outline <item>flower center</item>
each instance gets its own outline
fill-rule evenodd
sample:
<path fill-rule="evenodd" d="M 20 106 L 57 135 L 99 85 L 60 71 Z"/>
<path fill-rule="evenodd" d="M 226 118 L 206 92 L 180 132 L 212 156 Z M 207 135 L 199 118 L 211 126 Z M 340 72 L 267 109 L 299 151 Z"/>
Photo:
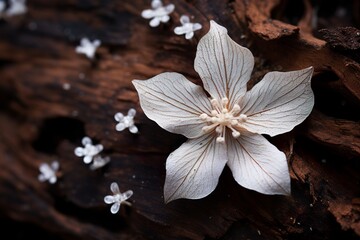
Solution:
<path fill-rule="evenodd" d="M 240 135 L 241 124 L 247 120 L 247 116 L 244 114 L 240 114 L 240 107 L 237 103 L 231 108 L 233 109 L 228 109 L 228 104 L 229 102 L 228 98 L 221 98 L 221 102 L 216 99 L 212 99 L 211 102 L 213 109 L 209 115 L 205 113 L 201 114 L 199 117 L 210 125 L 202 127 L 203 132 L 209 132 L 215 129 L 215 130 L 218 135 L 216 139 L 217 142 L 225 142 L 225 132 L 228 127 L 232 132 L 232 136 L 235 138 L 239 137 Z"/>

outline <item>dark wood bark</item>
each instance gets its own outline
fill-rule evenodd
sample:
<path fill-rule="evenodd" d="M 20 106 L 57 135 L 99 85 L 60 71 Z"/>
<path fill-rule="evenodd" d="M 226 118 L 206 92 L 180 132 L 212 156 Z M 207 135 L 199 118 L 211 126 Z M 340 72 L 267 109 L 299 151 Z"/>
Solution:
<path fill-rule="evenodd" d="M 31 236 L 56 239 L 269 239 L 360 239 L 360 66 L 359 62 L 360 10 L 358 2 L 299 1 L 261 0 L 240 1 L 172 1 L 177 7 L 171 15 L 171 21 L 156 28 L 149 28 L 148 21 L 139 16 L 142 10 L 150 7 L 150 1 L 42 0 L 29 0 L 27 14 L 0 20 L 0 220 L 4 234 L 11 234 L 15 240 Z M 315 107 L 308 119 L 290 132 L 269 140 L 288 155 L 292 186 L 292 196 L 267 196 L 243 188 L 236 184 L 228 168 L 222 173 L 217 189 L 206 198 L 199 200 L 178 200 L 164 205 L 163 190 L 166 157 L 185 141 L 184 137 L 166 132 L 145 116 L 140 108 L 136 91 L 131 83 L 132 79 L 146 79 L 162 72 L 179 72 L 195 82 L 201 84 L 193 65 L 198 40 L 208 31 L 210 18 L 226 27 L 235 41 L 251 49 L 255 56 L 256 63 L 251 82 L 256 83 L 266 72 L 277 70 L 285 71 L 300 69 L 312 65 L 315 69 L 312 84 L 315 95 Z M 105 146 L 103 154 L 111 157 L 111 163 L 102 170 L 92 171 L 73 153 L 85 134 Z M 118 182 L 121 190 L 133 189 L 132 207 L 122 206 L 119 214 L 112 215 L 102 198 L 110 192 L 109 186 L 112 181 Z M 141 134 L 134 135 L 126 131 L 116 132 L 113 116 L 117 112 L 125 112 L 132 107 L 137 109 L 136 122 Z M 181 14 L 188 14 L 204 26 L 191 42 L 173 33 L 173 28 L 178 25 Z M 38 182 L 39 163 L 59 160 L 61 168 L 61 176 L 55 185 Z M 74 51 L 82 37 L 97 38 L 103 41 L 93 62 Z M 9 231 L 10 227 L 18 228 L 17 232 Z M 64 89 L 64 84 L 70 84 L 70 89 Z"/>

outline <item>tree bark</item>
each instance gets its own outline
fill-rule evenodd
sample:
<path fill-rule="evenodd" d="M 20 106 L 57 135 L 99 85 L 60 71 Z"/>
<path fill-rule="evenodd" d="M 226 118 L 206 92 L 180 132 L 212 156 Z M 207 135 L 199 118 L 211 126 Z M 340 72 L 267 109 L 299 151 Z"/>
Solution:
<path fill-rule="evenodd" d="M 131 239 L 359 239 L 360 233 L 360 59 L 360 6 L 357 1 L 337 2 L 330 6 L 326 1 L 311 2 L 306 0 L 294 2 L 283 0 L 188 1 L 172 0 L 176 7 L 168 23 L 152 29 L 140 11 L 150 8 L 150 1 L 135 0 L 129 1 L 67 0 L 57 1 L 28 0 L 28 13 L 0 20 L 0 221 L 4 227 L 4 236 L 10 234 L 15 239 L 24 239 L 30 235 L 42 238 L 102 240 Z M 249 48 L 255 56 L 255 67 L 249 87 L 258 82 L 267 71 L 288 71 L 314 66 L 312 85 L 315 96 L 315 106 L 311 115 L 291 132 L 268 139 L 286 154 L 289 162 L 292 192 L 291 196 L 267 196 L 245 189 L 235 182 L 228 168 L 223 172 L 216 190 L 206 198 L 195 200 L 177 200 L 165 205 L 163 197 L 163 188 L 165 177 L 165 162 L 168 155 L 185 141 L 185 137 L 165 131 L 144 115 L 140 107 L 137 94 L 131 82 L 134 79 L 147 79 L 163 72 L 180 72 L 197 84 L 201 82 L 193 66 L 198 40 L 208 31 L 211 18 L 226 27 L 231 38 L 238 43 Z M 85 135 L 104 145 L 103 155 L 111 157 L 110 165 L 92 172 L 74 152 Z M 121 192 L 131 189 L 135 192 L 130 201 L 132 206 L 122 205 L 118 214 L 113 215 L 102 199 L 110 193 L 110 182 L 118 182 Z M 178 25 L 181 14 L 191 15 L 193 21 L 201 23 L 203 27 L 191 41 L 173 33 L 173 28 Z M 126 113 L 130 107 L 137 109 L 135 121 L 140 133 L 135 135 L 127 131 L 116 132 L 114 114 L 118 112 Z M 38 181 L 39 164 L 59 160 L 61 171 L 57 183 L 53 185 Z M 93 61 L 76 53 L 75 48 L 83 37 L 100 39 L 102 43 Z M 18 228 L 18 232 L 9 231 L 12 226 Z"/>

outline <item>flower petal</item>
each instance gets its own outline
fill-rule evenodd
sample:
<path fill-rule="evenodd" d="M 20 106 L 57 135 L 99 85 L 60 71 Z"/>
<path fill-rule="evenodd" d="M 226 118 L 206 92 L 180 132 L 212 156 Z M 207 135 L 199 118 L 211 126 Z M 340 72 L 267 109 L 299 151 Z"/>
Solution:
<path fill-rule="evenodd" d="M 85 147 L 87 144 L 92 144 L 92 141 L 89 137 L 85 136 L 87 137 L 83 137 L 82 142 L 82 143 Z"/>
<path fill-rule="evenodd" d="M 39 167 L 40 172 L 45 173 L 52 172 L 52 170 L 48 164 L 46 163 L 41 163 Z"/>
<path fill-rule="evenodd" d="M 214 98 L 220 100 L 226 97 L 230 100 L 230 105 L 231 107 L 245 94 L 247 81 L 250 79 L 251 74 L 254 64 L 254 58 L 251 52 L 246 48 L 240 46 L 229 37 L 226 29 L 215 22 L 211 19 L 210 30 L 199 42 L 194 65 L 195 69 L 198 73 L 203 81 L 204 87 L 210 94 Z"/>
<path fill-rule="evenodd" d="M 199 23 L 194 23 L 193 26 L 193 31 L 196 31 L 201 29 L 202 27 L 203 26 Z"/>
<path fill-rule="evenodd" d="M 49 178 L 49 182 L 52 184 L 56 183 L 57 179 L 57 177 L 56 176 L 52 176 Z"/>
<path fill-rule="evenodd" d="M 171 18 L 167 15 L 165 15 L 161 17 L 160 20 L 161 22 L 165 23 L 169 21 L 170 19 Z"/>
<path fill-rule="evenodd" d="M 156 122 L 158 125 L 167 130 L 174 133 L 182 134 L 189 138 L 193 138 L 198 137 L 203 134 L 202 127 L 206 125 L 199 117 L 202 113 L 210 113 L 211 107 L 210 102 L 202 88 L 187 80 L 183 75 L 176 73 L 162 73 L 146 81 L 138 80 L 133 80 L 133 84 L 138 92 L 141 106 L 147 117 Z"/>
<path fill-rule="evenodd" d="M 128 114 L 126 114 L 130 117 L 134 117 L 136 114 L 136 110 L 132 108 L 131 107 L 128 111 Z"/>
<path fill-rule="evenodd" d="M 85 157 L 84 155 L 83 162 L 87 164 L 91 162 L 93 158 L 94 157 L 90 155 L 86 155 Z"/>
<path fill-rule="evenodd" d="M 169 155 L 166 164 L 166 177 L 164 189 L 164 198 L 166 203 L 179 198 L 198 199 L 205 197 L 213 191 L 217 185 L 219 177 L 227 161 L 227 157 L 225 144 L 216 143 L 216 138 L 210 134 L 194 139 L 190 139 Z"/>
<path fill-rule="evenodd" d="M 143 10 L 141 14 L 142 17 L 146 19 L 149 19 L 154 17 L 154 11 L 151 9 L 146 9 L 148 10 Z"/>
<path fill-rule="evenodd" d="M 174 33 L 178 35 L 181 35 L 186 33 L 186 29 L 182 26 L 179 26 L 174 28 Z"/>
<path fill-rule="evenodd" d="M 113 194 L 117 194 L 121 192 L 120 191 L 117 183 L 116 182 L 112 182 L 114 183 L 111 183 L 110 188 L 113 193 Z"/>
<path fill-rule="evenodd" d="M 180 18 L 180 23 L 183 25 L 187 23 L 190 23 L 190 19 L 189 16 L 185 15 L 182 15 Z"/>
<path fill-rule="evenodd" d="M 131 190 L 127 190 L 126 192 L 122 193 L 122 200 L 124 201 L 128 199 L 133 195 L 133 191 Z"/>
<path fill-rule="evenodd" d="M 108 204 L 111 204 L 115 202 L 115 197 L 111 195 L 108 195 L 104 197 L 104 202 Z"/>
<path fill-rule="evenodd" d="M 151 5 L 153 9 L 156 9 L 162 7 L 163 5 L 161 1 L 162 0 L 152 0 L 152 1 Z"/>
<path fill-rule="evenodd" d="M 51 163 L 51 167 L 53 171 L 57 171 L 59 169 L 59 165 L 60 166 L 58 161 L 54 161 Z"/>
<path fill-rule="evenodd" d="M 185 38 L 189 40 L 190 39 L 194 36 L 194 32 L 192 31 L 190 32 L 189 32 L 185 34 Z"/>
<path fill-rule="evenodd" d="M 266 140 L 262 135 L 255 134 L 242 135 L 238 138 L 228 137 L 228 154 L 229 158 L 228 165 L 230 168 L 236 181 L 243 187 L 257 191 L 264 194 L 283 194 L 285 195 L 290 194 L 290 179 L 288 167 L 285 154 L 277 149 L 277 148 Z"/>
<path fill-rule="evenodd" d="M 120 112 L 119 112 L 114 115 L 114 119 L 119 122 L 122 121 L 123 121 L 124 117 L 124 115 Z"/>
<path fill-rule="evenodd" d="M 175 8 L 175 5 L 173 4 L 169 4 L 165 6 L 164 7 L 164 8 L 167 14 L 169 14 L 173 12 Z"/>
<path fill-rule="evenodd" d="M 265 75 L 263 79 L 248 92 L 241 101 L 240 105 L 243 113 L 247 115 L 247 121 L 242 124 L 244 128 L 253 133 L 266 134 L 273 136 L 287 132 L 291 130 L 297 125 L 305 120 L 312 110 L 314 103 L 314 97 L 310 82 L 313 71 L 312 67 L 297 71 L 285 72 L 271 72 Z"/>
<path fill-rule="evenodd" d="M 134 134 L 138 133 L 138 128 L 134 125 L 133 125 L 129 127 L 129 131 Z"/>
<path fill-rule="evenodd" d="M 112 214 L 115 214 L 119 211 L 120 207 L 120 202 L 115 202 L 111 207 L 110 211 L 111 211 Z"/>
<path fill-rule="evenodd" d="M 118 123 L 115 128 L 116 128 L 117 131 L 122 131 L 126 128 L 125 124 L 121 122 L 122 123 Z"/>
<path fill-rule="evenodd" d="M 39 174 L 38 176 L 38 180 L 42 182 L 46 181 L 47 179 L 47 177 L 43 174 Z"/>
<path fill-rule="evenodd" d="M 159 26 L 160 22 L 160 18 L 159 18 L 155 16 L 149 23 L 149 24 L 151 27 L 155 27 Z"/>
<path fill-rule="evenodd" d="M 84 156 L 84 148 L 80 147 L 76 147 L 78 148 L 75 148 L 74 153 L 76 156 L 80 157 Z"/>
<path fill-rule="evenodd" d="M 96 150 L 96 154 L 97 154 L 103 150 L 103 145 L 102 144 L 99 144 L 95 145 Z"/>

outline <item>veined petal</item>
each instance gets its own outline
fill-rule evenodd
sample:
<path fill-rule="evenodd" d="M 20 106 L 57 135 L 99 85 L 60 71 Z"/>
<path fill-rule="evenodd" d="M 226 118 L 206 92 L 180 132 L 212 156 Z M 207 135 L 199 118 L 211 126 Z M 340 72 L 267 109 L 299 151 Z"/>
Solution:
<path fill-rule="evenodd" d="M 246 48 L 240 46 L 229 37 L 225 28 L 210 20 L 210 31 L 199 41 L 194 65 L 195 69 L 198 73 L 203 81 L 204 87 L 210 94 L 214 98 L 220 100 L 226 97 L 231 101 L 229 103 L 231 107 L 245 94 L 247 81 L 250 79 L 254 64 L 254 58 L 251 52 Z"/>
<path fill-rule="evenodd" d="M 230 135 L 227 139 L 228 143 L 228 155 L 229 159 L 228 164 L 236 181 L 243 187 L 257 191 L 264 194 L 281 194 L 286 195 L 290 194 L 290 179 L 288 167 L 285 154 L 277 149 L 277 148 L 266 140 L 266 138 L 261 135 L 255 134 L 250 135 L 242 135 L 238 138 L 232 138 Z"/>
<path fill-rule="evenodd" d="M 196 138 L 203 134 L 202 128 L 206 125 L 199 117 L 202 113 L 210 113 L 211 109 L 211 104 L 205 93 L 201 87 L 194 84 L 186 79 L 183 75 L 176 73 L 162 73 L 148 80 L 133 80 L 133 83 L 138 93 L 140 101 L 140 104 L 147 117 L 156 122 L 158 125 L 167 130 L 174 133 L 182 134 L 189 138 Z"/>
<path fill-rule="evenodd" d="M 263 79 L 248 92 L 241 101 L 240 105 L 243 113 L 247 115 L 247 121 L 241 125 L 251 132 L 273 136 L 287 132 L 291 130 L 297 125 L 305 120 L 312 110 L 314 103 L 314 97 L 310 82 L 313 71 L 313 66 L 299 71 L 283 72 L 271 72 L 265 75 Z"/>
<path fill-rule="evenodd" d="M 164 198 L 166 203 L 176 199 L 184 198 L 191 199 L 199 199 L 205 197 L 213 191 L 217 185 L 219 177 L 227 161 L 226 145 L 217 143 L 215 137 L 210 134 L 194 139 L 190 139 L 169 155 L 166 162 L 166 177 L 164 189 Z"/>

